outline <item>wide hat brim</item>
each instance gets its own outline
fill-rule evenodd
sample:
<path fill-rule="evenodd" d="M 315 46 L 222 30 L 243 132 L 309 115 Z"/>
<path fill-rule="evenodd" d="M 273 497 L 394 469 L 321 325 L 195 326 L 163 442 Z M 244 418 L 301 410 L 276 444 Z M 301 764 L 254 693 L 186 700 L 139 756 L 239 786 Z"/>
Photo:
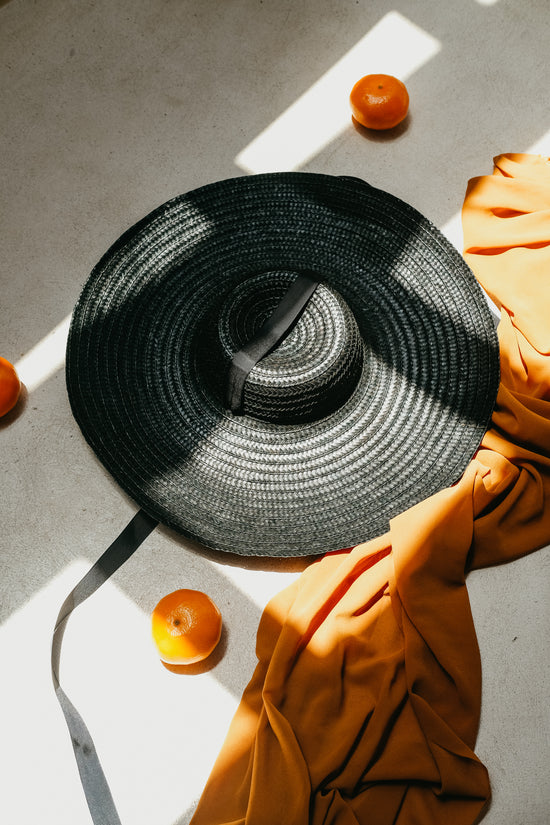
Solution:
<path fill-rule="evenodd" d="M 74 311 L 68 339 L 66 377 L 71 408 L 87 442 L 118 483 L 145 511 L 169 527 L 207 547 L 243 555 L 302 556 L 349 547 L 387 531 L 390 518 L 458 480 L 474 454 L 490 421 L 499 382 L 499 354 L 494 322 L 482 292 L 467 264 L 436 227 L 404 201 L 356 179 L 305 173 L 277 173 L 224 180 L 170 200 L 130 229 L 113 245 L 90 274 Z M 363 372 L 352 395 L 335 411 L 315 421 L 280 425 L 229 412 L 204 376 L 195 352 L 212 308 L 258 271 L 313 272 L 351 307 L 365 345 Z"/>

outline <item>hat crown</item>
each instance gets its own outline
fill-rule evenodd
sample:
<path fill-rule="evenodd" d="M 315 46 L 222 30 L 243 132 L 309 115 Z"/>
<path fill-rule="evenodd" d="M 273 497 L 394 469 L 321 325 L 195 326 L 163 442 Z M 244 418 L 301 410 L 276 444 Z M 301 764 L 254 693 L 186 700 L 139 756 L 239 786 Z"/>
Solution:
<path fill-rule="evenodd" d="M 282 340 L 251 369 L 244 384 L 242 410 L 245 415 L 278 424 L 290 424 L 317 420 L 333 412 L 345 403 L 357 385 L 363 364 L 363 342 L 353 314 L 339 293 L 324 284 L 319 284 L 309 299 L 303 311 Z M 224 362 L 228 369 L 234 354 L 254 338 L 278 305 L 286 291 L 296 278 L 296 273 L 284 271 L 258 273 L 240 283 L 224 302 L 218 320 L 218 334 Z"/>

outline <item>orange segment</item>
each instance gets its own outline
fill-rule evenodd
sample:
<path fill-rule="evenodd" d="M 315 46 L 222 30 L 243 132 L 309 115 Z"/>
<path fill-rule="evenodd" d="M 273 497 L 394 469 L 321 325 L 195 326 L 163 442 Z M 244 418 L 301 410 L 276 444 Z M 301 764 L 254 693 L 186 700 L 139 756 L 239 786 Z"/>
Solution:
<path fill-rule="evenodd" d="M 159 601 L 152 613 L 152 635 L 161 659 L 168 664 L 181 665 L 193 664 L 207 658 L 217 645 L 221 636 L 222 624 L 221 611 L 208 595 L 200 591 L 188 589 L 180 589 L 169 594 Z"/>

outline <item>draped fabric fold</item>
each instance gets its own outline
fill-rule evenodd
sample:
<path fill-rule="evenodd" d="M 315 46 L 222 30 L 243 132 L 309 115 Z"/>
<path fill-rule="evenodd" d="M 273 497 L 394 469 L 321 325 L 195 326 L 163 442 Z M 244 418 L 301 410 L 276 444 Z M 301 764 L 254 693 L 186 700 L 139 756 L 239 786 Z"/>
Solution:
<path fill-rule="evenodd" d="M 511 561 L 550 542 L 550 162 L 534 155 L 510 154 L 495 158 L 494 173 L 469 181 L 463 208 L 465 258 L 500 310 L 501 383 L 492 422 L 479 449 L 460 481 L 393 519 L 386 535 L 315 561 L 266 607 L 257 633 L 257 669 L 245 691 L 192 821 L 195 825 L 474 825 L 491 795 L 488 773 L 474 753 L 481 704 L 481 664 L 466 585 L 468 570 Z"/>

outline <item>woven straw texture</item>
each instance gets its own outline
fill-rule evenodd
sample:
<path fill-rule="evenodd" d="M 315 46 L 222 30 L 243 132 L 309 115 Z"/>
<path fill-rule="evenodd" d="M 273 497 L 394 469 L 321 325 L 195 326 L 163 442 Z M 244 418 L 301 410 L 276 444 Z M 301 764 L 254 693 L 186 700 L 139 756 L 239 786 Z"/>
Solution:
<path fill-rule="evenodd" d="M 160 522 L 209 547 L 238 554 L 296 556 L 349 547 L 387 531 L 389 519 L 459 478 L 486 430 L 495 401 L 499 377 L 498 346 L 493 321 L 480 288 L 463 259 L 434 226 L 409 205 L 358 180 L 305 173 L 278 173 L 224 180 L 172 199 L 131 228 L 114 244 L 91 273 L 73 313 L 67 352 L 67 387 L 74 416 L 96 455 L 128 494 Z M 224 409 L 225 373 L 231 353 L 255 333 L 298 271 L 314 272 L 321 283 L 290 335 L 250 373 L 245 389 L 245 414 L 236 416 Z"/>

